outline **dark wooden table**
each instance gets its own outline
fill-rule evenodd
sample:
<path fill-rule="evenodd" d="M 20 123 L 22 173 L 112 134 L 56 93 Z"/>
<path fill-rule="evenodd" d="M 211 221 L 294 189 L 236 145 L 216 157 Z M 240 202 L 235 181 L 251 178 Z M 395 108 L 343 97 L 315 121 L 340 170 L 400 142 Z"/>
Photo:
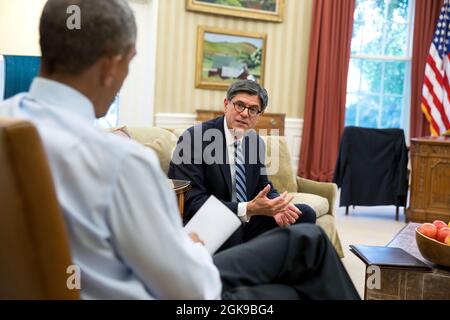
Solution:
<path fill-rule="evenodd" d="M 381 268 L 381 289 L 370 289 L 366 287 L 367 281 L 365 284 L 365 300 L 426 300 L 431 299 L 450 300 L 450 268 L 442 267 L 432 263 L 425 259 L 420 253 L 415 240 L 415 230 L 419 223 L 409 223 L 386 245 L 389 247 L 397 247 L 402 249 L 419 259 L 431 267 L 432 271 L 421 271 L 398 267 Z"/>
<path fill-rule="evenodd" d="M 184 203 L 186 194 L 189 189 L 191 189 L 191 183 L 190 181 L 182 180 L 168 179 L 169 183 L 169 184 L 176 194 L 178 202 L 179 209 L 181 216 L 182 217 L 183 217 L 184 211 Z"/>

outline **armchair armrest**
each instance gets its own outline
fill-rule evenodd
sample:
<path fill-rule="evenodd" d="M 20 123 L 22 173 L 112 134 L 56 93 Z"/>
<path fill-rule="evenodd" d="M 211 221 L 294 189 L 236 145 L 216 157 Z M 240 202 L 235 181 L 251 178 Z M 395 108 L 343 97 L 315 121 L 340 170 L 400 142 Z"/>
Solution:
<path fill-rule="evenodd" d="M 323 182 L 318 182 L 311 180 L 303 178 L 296 176 L 297 188 L 297 192 L 304 193 L 308 193 L 318 195 L 323 197 L 327 199 L 329 204 L 329 210 L 328 214 L 334 215 L 334 206 L 336 198 L 337 192 L 337 186 L 335 183 Z"/>

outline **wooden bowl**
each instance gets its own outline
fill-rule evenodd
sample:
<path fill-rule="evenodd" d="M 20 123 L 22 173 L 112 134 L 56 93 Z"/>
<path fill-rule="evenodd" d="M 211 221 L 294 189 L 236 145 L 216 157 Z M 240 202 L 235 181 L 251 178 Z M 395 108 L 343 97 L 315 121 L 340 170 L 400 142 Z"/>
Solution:
<path fill-rule="evenodd" d="M 419 226 L 416 229 L 416 240 L 418 248 L 423 257 L 432 262 L 439 265 L 450 267 L 450 245 L 447 245 L 436 240 L 428 237 L 420 233 L 418 230 Z"/>

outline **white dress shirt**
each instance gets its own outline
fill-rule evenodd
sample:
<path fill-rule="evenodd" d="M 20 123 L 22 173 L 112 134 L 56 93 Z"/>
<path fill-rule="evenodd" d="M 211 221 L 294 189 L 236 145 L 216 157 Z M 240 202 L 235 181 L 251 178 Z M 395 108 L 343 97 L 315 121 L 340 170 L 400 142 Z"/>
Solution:
<path fill-rule="evenodd" d="M 241 143 L 243 138 L 238 139 L 231 133 L 226 121 L 226 117 L 224 117 L 224 123 L 225 141 L 227 146 L 227 150 L 230 167 L 232 186 L 232 202 L 237 202 L 236 187 L 236 167 L 234 159 L 235 146 L 234 145 L 235 141 L 239 140 Z M 250 221 L 247 215 L 247 202 L 238 203 L 238 216 L 242 222 L 246 222 Z"/>
<path fill-rule="evenodd" d="M 218 270 L 213 263 L 210 255 L 202 245 L 194 243 L 183 230 L 174 192 L 169 187 L 167 179 L 160 169 L 158 159 L 152 151 L 131 140 L 107 133 L 93 126 L 95 118 L 93 104 L 79 92 L 63 84 L 42 78 L 36 78 L 33 82 L 29 93 L 20 94 L 0 104 L 0 115 L 28 119 L 37 126 L 47 154 L 57 194 L 68 232 L 73 262 L 81 268 L 81 296 L 86 299 L 220 299 L 222 286 Z"/>

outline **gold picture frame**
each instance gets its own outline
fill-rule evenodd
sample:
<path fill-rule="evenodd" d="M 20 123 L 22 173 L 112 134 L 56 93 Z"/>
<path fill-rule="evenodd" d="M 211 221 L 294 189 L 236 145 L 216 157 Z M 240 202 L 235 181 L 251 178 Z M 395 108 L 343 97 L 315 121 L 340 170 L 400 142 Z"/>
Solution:
<path fill-rule="evenodd" d="M 198 29 L 196 71 L 196 87 L 200 88 L 218 90 L 226 90 L 231 83 L 239 79 L 248 79 L 253 80 L 263 85 L 264 81 L 265 58 L 266 52 L 267 35 L 260 33 L 236 31 L 218 28 L 199 26 Z"/>
<path fill-rule="evenodd" d="M 267 1 L 259 0 L 236 0 L 235 2 L 240 4 L 241 6 L 221 4 L 215 3 L 220 0 L 186 0 L 187 6 L 187 10 L 212 14 L 223 15 L 257 20 L 261 20 L 275 22 L 282 22 L 284 13 L 285 0 L 271 0 Z"/>

